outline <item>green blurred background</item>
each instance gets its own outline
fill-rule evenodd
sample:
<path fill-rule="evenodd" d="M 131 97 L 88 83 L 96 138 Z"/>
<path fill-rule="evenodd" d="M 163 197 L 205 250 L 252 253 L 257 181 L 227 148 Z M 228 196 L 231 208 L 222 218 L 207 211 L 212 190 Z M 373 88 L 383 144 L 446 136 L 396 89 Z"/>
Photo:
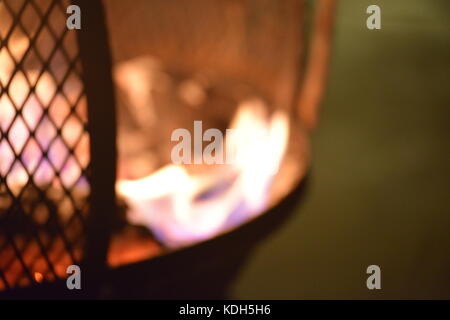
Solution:
<path fill-rule="evenodd" d="M 449 195 L 450 173 L 450 0 L 400 0 L 370 1 L 339 0 L 331 71 L 319 127 L 313 138 L 314 157 L 311 184 L 306 198 L 292 219 L 259 247 L 235 284 L 233 297 L 240 299 L 333 299 L 450 298 L 450 203 Z M 371 4 L 380 5 L 382 14 L 382 29 L 371 31 L 366 28 L 366 8 Z M 366 267 L 372 264 L 380 265 L 382 274 L 382 290 L 368 290 L 366 286 Z"/>

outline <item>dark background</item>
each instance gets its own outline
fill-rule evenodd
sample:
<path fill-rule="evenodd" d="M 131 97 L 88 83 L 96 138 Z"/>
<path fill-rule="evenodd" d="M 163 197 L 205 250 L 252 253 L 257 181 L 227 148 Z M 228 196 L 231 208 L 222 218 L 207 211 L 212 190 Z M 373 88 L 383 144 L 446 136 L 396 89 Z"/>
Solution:
<path fill-rule="evenodd" d="M 339 4 L 330 78 L 319 127 L 313 138 L 314 155 L 312 177 L 309 193 L 293 219 L 260 246 L 235 285 L 234 298 L 277 298 L 294 299 L 325 298 L 450 298 L 450 206 L 449 201 L 450 167 L 449 129 L 450 107 L 450 2 L 446 0 L 406 0 L 364 1 L 340 0 Z M 366 267 L 372 264 L 380 265 L 382 273 L 382 290 L 369 291 L 366 286 Z M 382 29 L 371 31 L 366 28 L 366 8 L 371 4 L 379 4 L 382 12 Z"/>

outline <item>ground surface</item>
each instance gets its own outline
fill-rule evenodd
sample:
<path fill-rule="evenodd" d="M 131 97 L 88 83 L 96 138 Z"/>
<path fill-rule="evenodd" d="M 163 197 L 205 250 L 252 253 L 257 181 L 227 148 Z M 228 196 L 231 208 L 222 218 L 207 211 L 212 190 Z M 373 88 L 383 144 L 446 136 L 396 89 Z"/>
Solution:
<path fill-rule="evenodd" d="M 340 0 L 333 58 L 328 91 L 324 104 L 320 127 L 313 139 L 314 149 L 313 179 L 308 197 L 294 218 L 260 247 L 242 273 L 234 288 L 234 298 L 287 298 L 291 299 L 328 298 L 450 298 L 450 205 L 449 196 L 450 174 L 450 2 L 446 0 L 432 0 L 360 1 Z M 365 24 L 366 15 L 365 10 L 370 4 L 379 4 L 382 10 L 382 31 L 369 31 Z M 382 290 L 374 292 L 366 289 L 366 267 L 372 264 L 378 264 L 382 270 Z"/>

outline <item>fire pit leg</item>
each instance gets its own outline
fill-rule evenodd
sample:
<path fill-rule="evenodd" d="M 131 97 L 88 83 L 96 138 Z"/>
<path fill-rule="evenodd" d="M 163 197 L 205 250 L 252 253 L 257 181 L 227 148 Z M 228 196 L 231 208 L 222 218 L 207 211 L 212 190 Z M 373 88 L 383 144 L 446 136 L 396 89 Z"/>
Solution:
<path fill-rule="evenodd" d="M 104 9 L 100 0 L 77 0 L 73 2 L 80 7 L 82 12 L 82 29 L 77 31 L 86 94 L 89 106 L 88 121 L 90 136 L 91 165 L 90 169 L 91 179 L 91 204 L 89 218 L 87 225 L 87 239 L 83 271 L 86 290 L 96 296 L 103 277 L 107 269 L 106 260 L 108 245 L 110 239 L 113 219 L 116 214 L 115 197 L 116 164 L 116 124 L 114 90 L 111 71 L 112 65 Z"/>

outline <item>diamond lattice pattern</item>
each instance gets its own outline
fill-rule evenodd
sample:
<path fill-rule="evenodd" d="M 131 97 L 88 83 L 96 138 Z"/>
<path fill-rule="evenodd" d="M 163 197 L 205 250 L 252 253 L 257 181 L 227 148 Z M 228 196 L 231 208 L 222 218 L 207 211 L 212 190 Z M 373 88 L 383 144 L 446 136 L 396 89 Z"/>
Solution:
<path fill-rule="evenodd" d="M 89 161 L 89 136 L 87 130 L 87 106 L 81 74 L 81 68 L 75 32 L 66 28 L 66 9 L 70 1 L 42 0 L 0 0 L 0 290 L 54 280 L 65 277 L 67 266 L 76 263 L 81 259 L 89 191 L 88 171 Z"/>

